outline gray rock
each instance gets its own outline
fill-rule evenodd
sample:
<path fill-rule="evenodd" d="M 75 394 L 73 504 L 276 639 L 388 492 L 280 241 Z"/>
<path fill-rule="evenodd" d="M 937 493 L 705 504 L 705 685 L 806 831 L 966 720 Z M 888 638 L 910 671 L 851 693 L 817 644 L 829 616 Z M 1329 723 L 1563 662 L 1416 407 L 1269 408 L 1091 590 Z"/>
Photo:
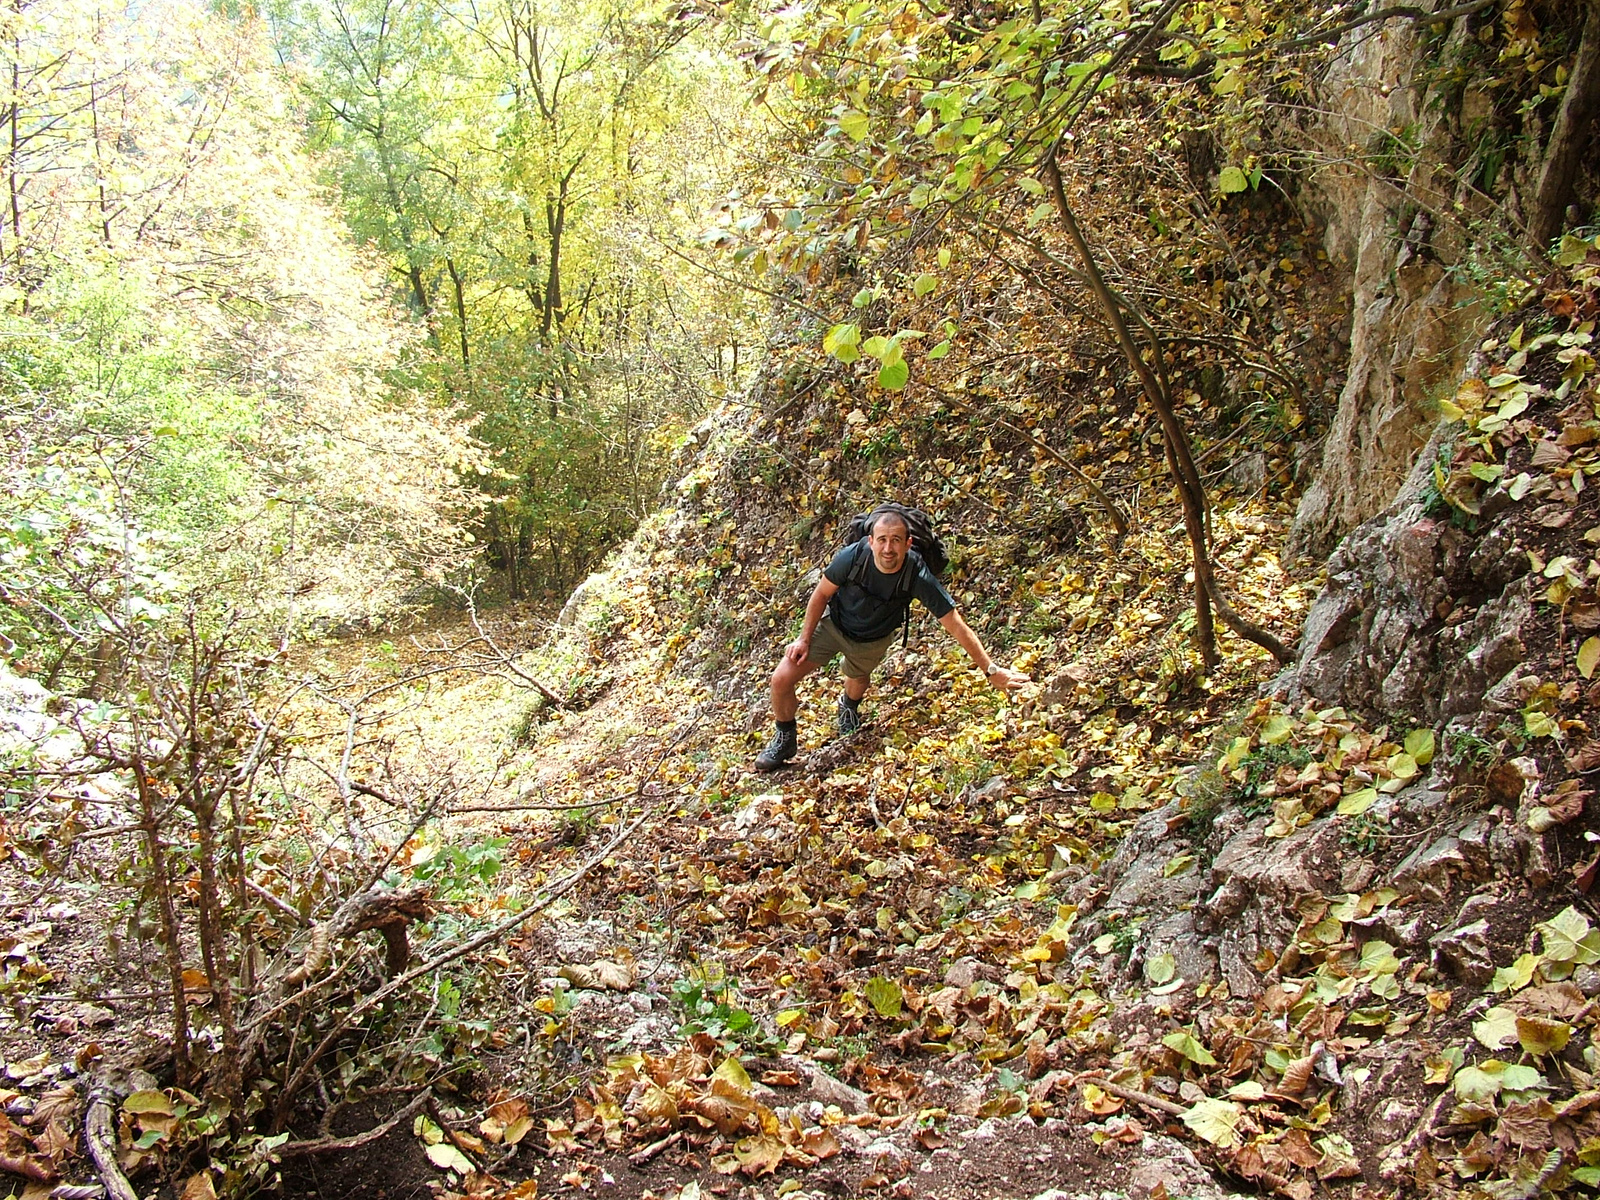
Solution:
<path fill-rule="evenodd" d="M 1468 859 L 1462 851 L 1459 840 L 1455 836 L 1447 835 L 1432 843 L 1421 846 L 1399 864 L 1391 874 L 1392 883 L 1403 892 L 1419 891 L 1442 900 L 1450 888 L 1451 872 L 1465 872 L 1469 866 Z"/>
<path fill-rule="evenodd" d="M 1374 1139 L 1386 1143 L 1394 1141 L 1409 1133 L 1418 1119 L 1419 1111 L 1416 1106 L 1398 1098 L 1392 1098 L 1380 1104 L 1368 1124 L 1367 1131 Z"/>
<path fill-rule="evenodd" d="M 1496 968 L 1488 943 L 1489 921 L 1480 919 L 1469 924 L 1436 935 L 1429 939 L 1434 951 L 1434 963 L 1442 970 L 1466 982 L 1476 984 L 1486 983 L 1493 975 Z"/>

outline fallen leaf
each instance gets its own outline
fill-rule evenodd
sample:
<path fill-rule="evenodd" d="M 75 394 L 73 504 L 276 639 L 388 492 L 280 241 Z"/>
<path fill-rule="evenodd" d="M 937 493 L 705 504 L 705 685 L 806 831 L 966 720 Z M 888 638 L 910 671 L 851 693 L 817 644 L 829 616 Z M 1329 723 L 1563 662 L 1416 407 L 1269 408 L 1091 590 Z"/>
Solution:
<path fill-rule="evenodd" d="M 1197 1135 L 1206 1141 L 1224 1150 L 1239 1144 L 1238 1126 L 1244 1115 L 1243 1106 L 1227 1101 L 1207 1097 L 1195 1103 L 1182 1116 L 1183 1123 Z"/>

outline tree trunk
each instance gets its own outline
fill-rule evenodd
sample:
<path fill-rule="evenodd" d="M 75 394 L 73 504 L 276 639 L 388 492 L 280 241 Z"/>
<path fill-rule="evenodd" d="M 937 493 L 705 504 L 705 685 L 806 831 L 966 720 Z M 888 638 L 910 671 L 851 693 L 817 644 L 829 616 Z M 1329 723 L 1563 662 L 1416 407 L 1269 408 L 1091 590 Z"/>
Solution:
<path fill-rule="evenodd" d="M 459 350 L 463 369 L 470 374 L 470 353 L 468 335 L 468 321 L 464 298 L 464 287 L 462 277 L 453 257 L 447 257 L 446 264 L 452 282 L 455 311 L 458 324 Z"/>
<path fill-rule="evenodd" d="M 1274 636 L 1241 618 L 1218 591 L 1209 557 L 1205 519 L 1206 503 L 1204 489 L 1188 447 L 1188 439 L 1167 392 L 1134 343 L 1121 308 L 1107 286 L 1068 201 L 1052 147 L 1045 160 L 1044 169 L 1057 212 L 1082 263 L 1089 285 L 1129 364 L 1139 378 L 1146 398 L 1160 421 L 1169 467 L 1181 500 L 1192 555 L 1196 622 L 1196 636 L 1207 670 L 1213 669 L 1220 661 L 1216 650 L 1212 608 L 1236 634 L 1268 650 L 1279 663 L 1287 663 L 1293 656 Z"/>
<path fill-rule="evenodd" d="M 1563 226 L 1563 217 L 1584 152 L 1593 137 L 1595 121 L 1600 114 L 1600 0 L 1589 0 L 1581 39 L 1567 89 L 1548 143 L 1529 219 L 1528 237 L 1534 249 L 1542 255 Z"/>

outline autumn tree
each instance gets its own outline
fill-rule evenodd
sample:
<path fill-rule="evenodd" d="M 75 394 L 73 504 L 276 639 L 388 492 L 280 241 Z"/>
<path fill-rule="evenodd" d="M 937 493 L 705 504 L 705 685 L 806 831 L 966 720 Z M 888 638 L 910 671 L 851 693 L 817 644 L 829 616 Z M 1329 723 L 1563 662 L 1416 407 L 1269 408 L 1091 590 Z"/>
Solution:
<path fill-rule="evenodd" d="M 485 8 L 364 0 L 298 10 L 279 39 L 310 64 L 317 130 L 332 156 L 358 232 L 384 253 L 412 309 L 427 325 L 438 359 L 429 382 L 476 419 L 478 433 L 496 452 L 496 470 L 480 475 L 488 549 L 516 596 L 529 587 L 569 587 L 646 512 L 659 484 L 664 456 L 708 400 L 730 385 L 723 349 L 754 340 L 755 315 L 728 285 L 695 270 L 680 250 L 721 180 L 716 154 L 686 154 L 685 147 L 727 145 L 737 102 L 725 62 L 697 47 L 701 23 L 613 2 L 541 6 L 510 0 Z"/>

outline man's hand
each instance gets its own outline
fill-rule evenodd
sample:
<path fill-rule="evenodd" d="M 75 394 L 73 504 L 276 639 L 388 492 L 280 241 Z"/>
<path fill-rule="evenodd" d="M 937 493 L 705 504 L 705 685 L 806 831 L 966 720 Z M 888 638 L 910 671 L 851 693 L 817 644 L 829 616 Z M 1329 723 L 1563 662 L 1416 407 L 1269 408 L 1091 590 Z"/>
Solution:
<path fill-rule="evenodd" d="M 1031 681 L 1031 677 L 1026 673 L 999 666 L 993 665 L 990 673 L 987 677 L 991 685 L 1000 690 L 1008 692 L 1012 691 Z"/>
<path fill-rule="evenodd" d="M 785 651 L 785 658 L 791 663 L 797 665 L 804 663 L 807 659 L 809 652 L 810 638 L 797 638 L 794 642 L 790 643 Z"/>

